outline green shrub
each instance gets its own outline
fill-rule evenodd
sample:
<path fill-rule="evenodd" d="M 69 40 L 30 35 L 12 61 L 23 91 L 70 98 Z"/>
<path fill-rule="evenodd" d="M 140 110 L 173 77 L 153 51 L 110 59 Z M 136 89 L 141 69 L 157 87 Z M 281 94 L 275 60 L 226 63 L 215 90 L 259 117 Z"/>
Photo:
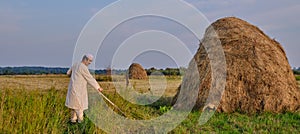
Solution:
<path fill-rule="evenodd" d="M 170 106 L 160 106 L 159 111 L 161 112 L 159 113 L 163 113 L 162 114 L 167 112 L 168 111 L 172 109 L 172 107 Z"/>

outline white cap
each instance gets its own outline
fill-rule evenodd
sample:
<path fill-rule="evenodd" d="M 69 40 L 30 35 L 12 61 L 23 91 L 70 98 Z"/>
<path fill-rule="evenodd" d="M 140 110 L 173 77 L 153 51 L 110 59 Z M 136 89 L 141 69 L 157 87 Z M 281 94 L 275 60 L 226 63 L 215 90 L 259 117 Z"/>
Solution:
<path fill-rule="evenodd" d="M 93 60 L 93 55 L 91 54 L 86 54 L 85 56 L 91 60 Z"/>

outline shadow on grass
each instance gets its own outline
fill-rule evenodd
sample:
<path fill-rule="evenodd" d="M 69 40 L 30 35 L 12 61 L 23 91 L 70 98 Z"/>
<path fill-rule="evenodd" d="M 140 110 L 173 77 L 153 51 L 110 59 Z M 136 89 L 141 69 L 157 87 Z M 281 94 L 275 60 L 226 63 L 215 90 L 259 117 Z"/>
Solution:
<path fill-rule="evenodd" d="M 67 126 L 64 132 L 62 133 L 69 134 L 75 134 L 92 133 L 104 133 L 101 129 L 97 128 L 93 122 L 85 116 L 84 119 L 84 121 L 80 123 L 76 122 L 77 123 L 73 123 L 69 120 L 67 123 Z"/>
<path fill-rule="evenodd" d="M 155 102 L 149 105 L 147 105 L 156 109 L 158 109 L 163 106 L 168 106 L 166 107 L 172 106 L 172 101 L 173 97 L 162 97 Z"/>

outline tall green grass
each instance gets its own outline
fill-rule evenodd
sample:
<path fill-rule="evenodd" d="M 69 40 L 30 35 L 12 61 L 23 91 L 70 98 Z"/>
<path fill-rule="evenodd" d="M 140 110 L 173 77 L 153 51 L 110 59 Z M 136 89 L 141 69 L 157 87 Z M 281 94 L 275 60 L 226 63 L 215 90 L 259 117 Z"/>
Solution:
<path fill-rule="evenodd" d="M 64 107 L 66 91 L 58 90 L 53 88 L 45 91 L 33 90 L 24 90 L 4 89 L 0 89 L 0 133 L 105 133 L 98 128 L 87 118 L 85 118 L 84 122 L 80 124 L 73 124 L 68 121 L 70 116 L 68 108 Z M 285 113 L 281 114 L 265 113 L 249 115 L 237 113 L 228 114 L 224 113 L 217 113 L 205 124 L 201 126 L 198 123 L 198 119 L 202 113 L 194 111 L 178 126 L 169 133 L 181 134 L 182 133 L 211 133 L 215 132 L 220 133 L 296 133 L 300 132 L 300 113 Z M 106 93 L 107 97 L 113 101 L 117 105 L 127 114 L 128 118 L 135 119 L 150 119 L 161 115 L 171 109 L 170 104 L 170 99 L 161 99 L 153 105 L 143 106 L 132 104 L 124 100 L 117 93 Z"/>
<path fill-rule="evenodd" d="M 35 90 L 24 90 L 2 89 L 0 91 L 0 129 L 1 133 L 90 133 L 101 132 L 101 130 L 97 130 L 93 123 L 88 120 L 81 124 L 73 124 L 69 122 L 69 118 L 70 114 L 69 109 L 64 106 L 66 92 L 57 90 L 51 89 L 43 91 Z"/>
<path fill-rule="evenodd" d="M 198 119 L 201 113 L 197 112 L 192 112 L 187 119 L 182 122 L 181 125 L 174 129 L 171 133 L 179 134 L 184 133 L 300 133 L 300 113 L 285 113 L 281 114 L 267 113 L 248 115 L 237 113 L 233 113 L 229 114 L 225 113 L 218 113 L 214 114 L 212 118 L 205 124 L 201 126 L 198 125 Z"/>

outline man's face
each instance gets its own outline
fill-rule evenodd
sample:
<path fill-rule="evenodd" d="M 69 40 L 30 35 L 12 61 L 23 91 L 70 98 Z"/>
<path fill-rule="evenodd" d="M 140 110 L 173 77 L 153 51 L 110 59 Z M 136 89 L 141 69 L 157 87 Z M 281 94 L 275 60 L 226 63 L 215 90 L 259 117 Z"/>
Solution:
<path fill-rule="evenodd" d="M 87 66 L 91 64 L 92 62 L 92 60 L 88 58 L 84 60 L 84 64 Z"/>

